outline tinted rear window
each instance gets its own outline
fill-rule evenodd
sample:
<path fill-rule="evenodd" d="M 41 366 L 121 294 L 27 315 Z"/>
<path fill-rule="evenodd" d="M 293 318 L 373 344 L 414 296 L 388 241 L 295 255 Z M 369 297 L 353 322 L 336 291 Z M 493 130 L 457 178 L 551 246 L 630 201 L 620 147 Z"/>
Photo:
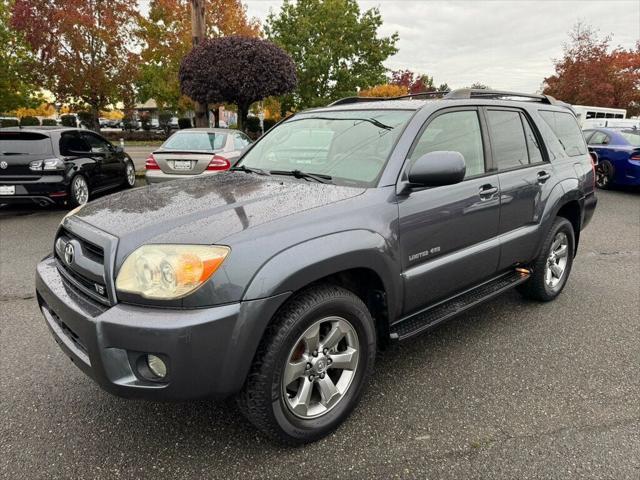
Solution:
<path fill-rule="evenodd" d="M 209 151 L 223 148 L 226 142 L 226 134 L 207 132 L 182 132 L 175 134 L 171 137 L 163 144 L 162 148 L 176 150 L 184 150 Z"/>
<path fill-rule="evenodd" d="M 0 154 L 5 155 L 40 155 L 52 153 L 52 145 L 49 137 L 43 134 L 32 132 L 0 132 Z"/>
<path fill-rule="evenodd" d="M 539 111 L 539 113 L 555 134 L 568 156 L 576 156 L 586 154 L 587 149 L 583 135 L 574 116 L 569 113 L 550 111 Z"/>

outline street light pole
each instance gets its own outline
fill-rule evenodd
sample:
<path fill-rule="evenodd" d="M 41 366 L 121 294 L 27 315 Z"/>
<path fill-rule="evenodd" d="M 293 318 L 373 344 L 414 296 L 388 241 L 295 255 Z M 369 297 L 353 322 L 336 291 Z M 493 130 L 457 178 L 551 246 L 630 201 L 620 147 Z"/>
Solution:
<path fill-rule="evenodd" d="M 192 47 L 195 47 L 203 41 L 206 37 L 205 16 L 205 0 L 191 0 L 192 39 Z M 195 102 L 195 127 L 208 127 L 207 106 L 208 105 Z"/>

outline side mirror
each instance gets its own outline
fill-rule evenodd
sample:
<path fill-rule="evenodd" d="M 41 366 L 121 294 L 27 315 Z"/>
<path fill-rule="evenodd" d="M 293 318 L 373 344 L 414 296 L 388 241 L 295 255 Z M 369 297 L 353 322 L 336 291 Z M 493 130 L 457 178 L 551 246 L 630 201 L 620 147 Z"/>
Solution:
<path fill-rule="evenodd" d="M 409 171 L 408 176 L 409 183 L 413 186 L 429 187 L 449 185 L 461 182 L 464 178 L 466 171 L 466 167 L 463 155 L 459 152 L 447 151 L 435 151 L 426 154 L 420 157 L 414 162 Z"/>
<path fill-rule="evenodd" d="M 114 153 L 123 153 L 124 151 L 124 150 L 121 146 L 117 145 L 113 145 L 113 149 Z"/>

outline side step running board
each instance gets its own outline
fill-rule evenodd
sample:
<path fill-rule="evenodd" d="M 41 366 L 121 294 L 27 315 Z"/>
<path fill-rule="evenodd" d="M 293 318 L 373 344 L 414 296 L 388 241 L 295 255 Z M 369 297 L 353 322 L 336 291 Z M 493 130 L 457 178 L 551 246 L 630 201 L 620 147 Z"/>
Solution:
<path fill-rule="evenodd" d="M 390 326 L 390 339 L 395 340 L 402 340 L 425 331 L 444 321 L 500 294 L 526 281 L 530 275 L 529 271 L 520 267 L 513 271 L 500 276 L 451 298 L 436 304 L 422 311 L 400 320 Z"/>

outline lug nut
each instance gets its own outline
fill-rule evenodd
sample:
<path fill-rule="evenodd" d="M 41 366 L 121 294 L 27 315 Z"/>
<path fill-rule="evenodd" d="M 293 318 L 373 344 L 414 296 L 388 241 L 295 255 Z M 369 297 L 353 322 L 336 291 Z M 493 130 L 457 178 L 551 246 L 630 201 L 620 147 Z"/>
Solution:
<path fill-rule="evenodd" d="M 318 351 L 316 350 L 314 350 L 312 354 L 315 358 L 316 357 L 318 356 Z"/>
<path fill-rule="evenodd" d="M 307 363 L 306 365 L 306 369 L 308 370 L 312 368 L 312 364 L 311 363 Z"/>
<path fill-rule="evenodd" d="M 325 375 L 325 373 L 321 373 L 320 375 L 320 379 L 324 379 Z"/>
<path fill-rule="evenodd" d="M 328 350 L 326 347 L 323 351 L 323 354 L 326 355 L 327 355 L 328 351 Z"/>
<path fill-rule="evenodd" d="M 307 378 L 309 378 L 309 381 L 313 382 L 315 379 L 315 375 L 311 374 L 313 375 L 311 375 Z"/>
<path fill-rule="evenodd" d="M 332 363 L 332 359 L 330 358 L 327 359 L 328 364 L 331 364 Z"/>

